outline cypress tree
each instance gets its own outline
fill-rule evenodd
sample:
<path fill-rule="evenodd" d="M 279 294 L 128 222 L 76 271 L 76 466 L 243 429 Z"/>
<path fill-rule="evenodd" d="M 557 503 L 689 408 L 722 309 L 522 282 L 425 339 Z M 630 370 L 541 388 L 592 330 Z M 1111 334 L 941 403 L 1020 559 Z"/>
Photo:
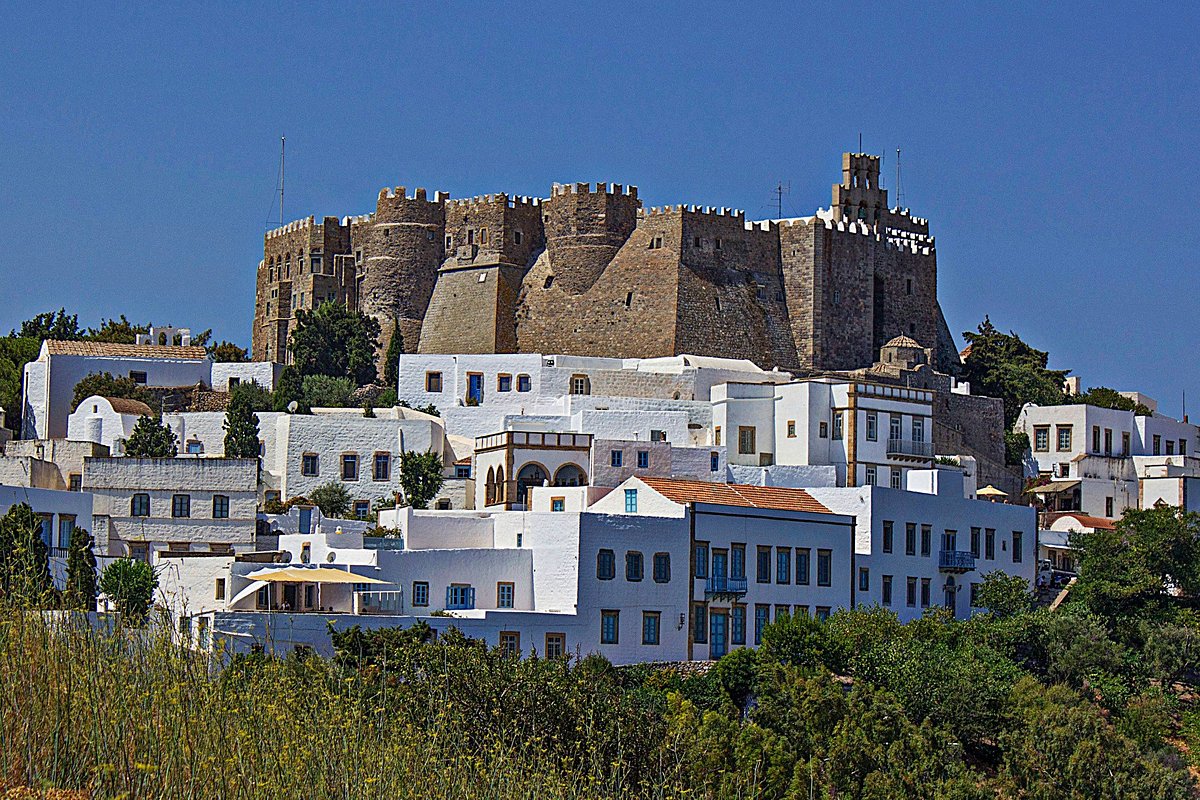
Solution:
<path fill-rule="evenodd" d="M 251 400 L 247 392 L 241 390 L 238 386 L 233 392 L 227 409 L 224 424 L 225 433 L 224 442 L 224 453 L 226 458 L 257 458 L 259 454 L 259 419 L 252 406 Z"/>
<path fill-rule="evenodd" d="M 393 331 L 385 357 L 383 380 L 384 385 L 393 389 L 398 389 L 398 365 L 399 357 L 405 353 L 403 337 L 397 320 L 394 324 Z"/>
<path fill-rule="evenodd" d="M 176 437 L 169 427 L 156 421 L 148 416 L 141 416 L 137 422 L 133 431 L 125 444 L 125 455 L 130 457 L 153 458 L 162 458 L 175 457 L 178 453 Z"/>
<path fill-rule="evenodd" d="M 49 568 L 48 549 L 40 534 L 42 521 L 25 502 L 12 506 L 0 521 L 0 545 L 3 549 L 3 559 L 0 563 L 0 586 L 8 603 L 24 607 L 43 607 L 49 604 L 53 594 L 53 586 Z"/>
<path fill-rule="evenodd" d="M 64 606 L 69 609 L 75 609 L 94 612 L 96 605 L 97 591 L 97 564 L 93 548 L 94 539 L 86 529 L 78 527 L 72 531 L 69 547 L 67 563 L 66 590 L 64 596 Z"/>

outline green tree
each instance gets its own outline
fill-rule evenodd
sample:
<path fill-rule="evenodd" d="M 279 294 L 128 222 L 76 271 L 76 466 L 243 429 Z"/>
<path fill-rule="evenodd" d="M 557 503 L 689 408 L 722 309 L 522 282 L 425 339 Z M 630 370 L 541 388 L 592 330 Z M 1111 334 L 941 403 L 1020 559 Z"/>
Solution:
<path fill-rule="evenodd" d="M 827 640 L 822 623 L 806 614 L 786 615 L 763 628 L 760 658 L 764 661 L 769 661 L 791 666 L 814 668 L 824 663 Z"/>
<path fill-rule="evenodd" d="M 53 596 L 53 586 L 49 569 L 48 549 L 41 535 L 42 521 L 27 503 L 19 503 L 12 506 L 0 521 L 0 587 L 7 602 L 20 607 L 31 608 L 40 608 L 48 606 Z"/>
<path fill-rule="evenodd" d="M 402 333 L 397 322 L 395 322 L 385 357 L 383 380 L 385 386 L 395 389 L 398 385 L 398 375 L 399 359 L 405 352 Z"/>
<path fill-rule="evenodd" d="M 964 338 L 968 342 L 969 352 L 964 362 L 963 377 L 970 382 L 974 393 L 1003 399 L 1005 427 L 1011 429 L 1025 403 L 1051 405 L 1064 403 L 1063 383 L 1069 371 L 1047 369 L 1048 353 L 1031 347 L 1014 332 L 1003 334 L 986 317 L 975 332 L 964 332 Z"/>
<path fill-rule="evenodd" d="M 310 408 L 345 408 L 353 405 L 352 396 L 356 388 L 353 382 L 347 378 L 337 378 L 324 375 L 305 375 L 302 383 L 303 389 L 302 394 L 304 405 Z"/>
<path fill-rule="evenodd" d="M 111 398 L 122 398 L 141 401 L 150 404 L 153 399 L 151 394 L 140 384 L 125 376 L 115 377 L 109 372 L 89 374 L 79 381 L 74 388 L 72 402 L 72 411 L 76 410 L 83 400 L 94 395 Z"/>
<path fill-rule="evenodd" d="M 113 604 L 124 620 L 135 626 L 141 625 L 148 616 L 158 584 L 158 578 L 152 567 L 145 561 L 125 558 L 111 562 L 102 572 L 98 588 Z"/>
<path fill-rule="evenodd" d="M 84 335 L 84 331 L 78 327 L 78 315 L 68 315 L 63 307 L 56 312 L 52 311 L 39 314 L 33 318 L 23 322 L 19 331 L 11 335 L 35 339 L 39 341 L 46 340 L 72 341 L 82 339 Z"/>
<path fill-rule="evenodd" d="M 85 338 L 94 341 L 110 343 L 135 344 L 137 335 L 149 332 L 150 325 L 143 325 L 132 323 L 122 314 L 119 319 L 102 319 L 99 328 L 89 328 Z"/>
<path fill-rule="evenodd" d="M 249 354 L 247 350 L 231 342 L 223 340 L 219 343 L 208 345 L 206 349 L 211 358 L 216 362 L 227 362 L 240 363 L 249 361 Z"/>
<path fill-rule="evenodd" d="M 261 392 L 261 388 L 252 383 L 244 386 L 239 385 L 232 390 L 224 422 L 224 453 L 226 458 L 259 458 L 259 420 L 254 408 L 254 400 Z"/>
<path fill-rule="evenodd" d="M 149 416 L 142 415 L 138 420 L 131 434 L 125 442 L 124 451 L 126 456 L 141 458 L 164 458 L 175 457 L 178 453 L 176 436 L 169 427 L 156 421 Z"/>
<path fill-rule="evenodd" d="M 320 509 L 322 514 L 328 518 L 346 518 L 350 512 L 352 499 L 350 492 L 341 482 L 331 481 L 317 487 L 307 494 L 310 501 Z"/>
<path fill-rule="evenodd" d="M 338 378 L 348 378 L 360 386 L 373 383 L 376 377 L 375 354 L 380 333 L 379 323 L 375 319 L 337 303 L 326 301 L 312 311 L 300 309 L 296 313 L 296 327 L 291 334 L 288 345 L 296 365 L 302 376 L 325 375 Z"/>
<path fill-rule="evenodd" d="M 297 413 L 309 413 L 310 410 L 304 399 L 303 388 L 303 378 L 294 365 L 288 365 L 283 368 L 272 396 L 273 410 L 279 412 L 288 411 L 291 403 L 297 403 Z"/>
<path fill-rule="evenodd" d="M 11 430 L 19 431 L 23 408 L 23 371 L 25 364 L 38 358 L 41 342 L 37 339 L 10 335 L 6 337 L 0 337 L 0 406 L 6 410 L 6 424 Z"/>
<path fill-rule="evenodd" d="M 1071 593 L 1101 615 L 1112 618 L 1131 613 L 1155 613 L 1176 602 L 1169 590 L 1173 590 L 1186 598 L 1194 598 L 1200 590 L 1200 515 L 1170 506 L 1158 506 L 1146 510 L 1128 509 L 1117 523 L 1115 529 L 1071 533 L 1070 542 L 1076 553 L 1080 575 Z"/>
<path fill-rule="evenodd" d="M 1083 404 L 1101 408 L 1130 411 L 1139 416 L 1148 416 L 1153 413 L 1150 408 L 1129 398 L 1110 388 L 1101 386 L 1088 389 L 1085 393 L 1066 396 L 1066 402 L 1073 404 Z"/>
<path fill-rule="evenodd" d="M 63 601 L 65 608 L 89 611 L 95 611 L 98 588 L 97 583 L 97 562 L 93 549 L 94 539 L 87 530 L 76 526 L 71 534 L 67 559 L 66 589 L 64 593 Z"/>
<path fill-rule="evenodd" d="M 440 456 L 435 453 L 420 453 L 413 451 L 406 451 L 401 454 L 399 480 L 407 502 L 413 507 L 419 509 L 427 508 L 430 501 L 437 495 L 444 483 L 443 464 Z"/>
<path fill-rule="evenodd" d="M 1005 617 L 1028 612 L 1033 608 L 1033 597 L 1027 580 L 1019 576 L 1009 574 L 997 569 L 982 574 L 983 580 L 978 589 L 977 602 L 972 604 L 986 609 L 998 617 Z"/>

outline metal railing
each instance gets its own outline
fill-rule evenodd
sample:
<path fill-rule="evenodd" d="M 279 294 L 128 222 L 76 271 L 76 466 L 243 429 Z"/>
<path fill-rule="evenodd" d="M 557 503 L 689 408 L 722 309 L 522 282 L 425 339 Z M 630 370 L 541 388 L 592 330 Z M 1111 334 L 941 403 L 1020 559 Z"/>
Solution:
<path fill-rule="evenodd" d="M 939 552 L 939 569 L 950 571 L 969 571 L 975 569 L 976 556 L 969 551 L 947 550 L 943 550 Z"/>
<path fill-rule="evenodd" d="M 900 455 L 927 458 L 933 458 L 933 442 L 889 438 L 887 444 L 887 455 Z"/>
<path fill-rule="evenodd" d="M 355 592 L 356 613 L 370 615 L 396 615 L 405 613 L 403 590 L 372 590 Z"/>
<path fill-rule="evenodd" d="M 745 595 L 748 590 L 748 578 L 733 578 L 722 576 L 711 576 L 706 581 L 705 590 L 706 595 Z"/>

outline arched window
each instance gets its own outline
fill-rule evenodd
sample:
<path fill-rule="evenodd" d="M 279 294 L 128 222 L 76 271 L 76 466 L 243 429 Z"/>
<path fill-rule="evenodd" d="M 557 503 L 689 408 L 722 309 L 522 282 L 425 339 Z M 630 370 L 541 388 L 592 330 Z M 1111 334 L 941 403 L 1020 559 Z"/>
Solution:
<path fill-rule="evenodd" d="M 504 470 L 501 466 L 497 471 L 496 480 L 496 487 L 494 495 L 493 502 L 498 503 L 502 503 L 506 501 L 507 497 L 507 490 Z"/>
<path fill-rule="evenodd" d="M 586 475 L 580 467 L 574 464 L 564 464 L 555 474 L 553 484 L 555 486 L 586 486 L 587 482 Z"/>
<path fill-rule="evenodd" d="M 489 467 L 485 486 L 485 505 L 491 505 L 495 500 L 496 491 L 495 478 L 495 473 L 494 468 Z"/>
<path fill-rule="evenodd" d="M 548 478 L 547 471 L 540 465 L 533 462 L 522 467 L 517 475 L 517 494 L 516 501 L 523 504 L 527 503 L 527 491 L 530 486 L 542 486 Z"/>

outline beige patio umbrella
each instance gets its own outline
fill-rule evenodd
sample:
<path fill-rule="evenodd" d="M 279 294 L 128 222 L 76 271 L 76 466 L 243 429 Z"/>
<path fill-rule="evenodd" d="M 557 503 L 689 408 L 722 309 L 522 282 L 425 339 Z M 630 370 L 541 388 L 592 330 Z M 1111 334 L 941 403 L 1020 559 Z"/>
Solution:
<path fill-rule="evenodd" d="M 997 488 L 993 485 L 989 484 L 983 488 L 978 490 L 976 494 L 980 497 L 986 498 L 993 502 L 1000 498 L 1007 497 L 1007 493 Z"/>

